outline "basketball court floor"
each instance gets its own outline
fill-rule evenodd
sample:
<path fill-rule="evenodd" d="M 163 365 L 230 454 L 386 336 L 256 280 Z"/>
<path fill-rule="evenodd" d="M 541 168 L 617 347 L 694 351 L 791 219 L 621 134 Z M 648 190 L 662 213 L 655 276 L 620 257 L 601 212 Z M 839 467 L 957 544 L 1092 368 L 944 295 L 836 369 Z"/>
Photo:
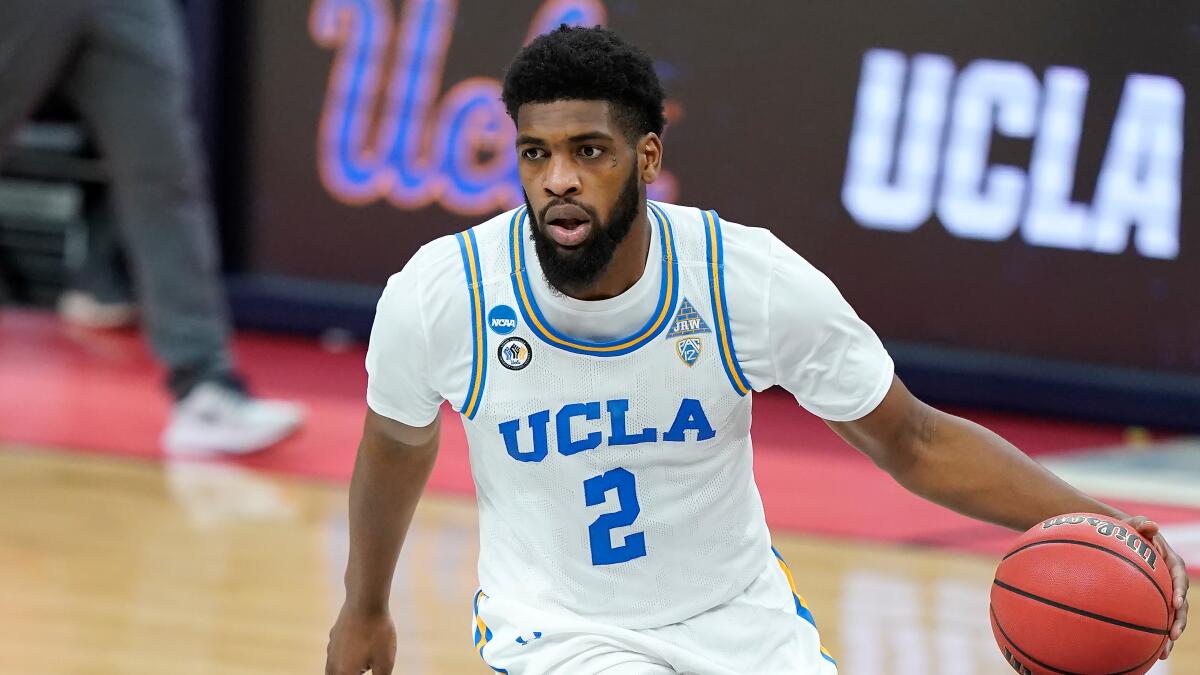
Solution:
<path fill-rule="evenodd" d="M 362 347 L 336 340 L 318 341 L 252 335 L 240 337 L 237 350 L 259 394 L 300 399 L 310 408 L 310 423 L 298 436 L 258 456 L 221 461 L 162 457 L 155 440 L 168 405 L 157 386 L 160 376 L 135 333 L 74 333 L 43 314 L 0 312 L 0 609 L 0 673 L 79 674 L 289 674 L 322 672 L 326 634 L 339 606 L 347 546 L 346 487 L 363 411 Z M 1013 672 L 1001 660 L 987 622 L 988 593 L 997 558 L 1016 534 L 959 517 L 909 496 L 784 396 L 768 392 L 755 400 L 756 472 L 776 544 L 788 562 L 844 675 L 1000 675 Z M 488 673 L 471 647 L 470 601 L 476 585 L 477 524 L 461 426 L 447 413 L 442 452 L 398 566 L 392 605 L 399 638 L 398 673 Z M 971 411 L 970 416 L 990 426 L 1080 486 L 1130 511 L 1153 515 L 1193 565 L 1200 561 L 1200 444 L 1193 439 L 1143 431 Z M 1200 643 L 1195 626 L 1154 674 L 1200 675 Z"/>

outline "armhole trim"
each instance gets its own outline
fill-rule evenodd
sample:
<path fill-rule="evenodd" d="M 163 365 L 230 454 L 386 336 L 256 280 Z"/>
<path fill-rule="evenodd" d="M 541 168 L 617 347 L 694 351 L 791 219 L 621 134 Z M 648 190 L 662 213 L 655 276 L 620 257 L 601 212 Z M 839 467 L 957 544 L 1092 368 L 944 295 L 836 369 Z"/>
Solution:
<path fill-rule="evenodd" d="M 742 397 L 751 391 L 751 387 L 739 364 L 733 342 L 731 329 L 728 317 L 728 304 L 725 291 L 723 261 L 723 246 L 720 219 L 715 211 L 703 211 L 703 217 L 705 226 L 706 252 L 710 298 L 723 367 L 735 391 Z"/>
<path fill-rule="evenodd" d="M 464 267 L 465 278 L 471 307 L 472 360 L 470 379 L 463 404 L 457 410 L 469 419 L 473 419 L 478 411 L 486 383 L 487 365 L 487 332 L 485 328 L 485 312 L 486 305 L 477 243 L 473 230 L 456 234 Z"/>

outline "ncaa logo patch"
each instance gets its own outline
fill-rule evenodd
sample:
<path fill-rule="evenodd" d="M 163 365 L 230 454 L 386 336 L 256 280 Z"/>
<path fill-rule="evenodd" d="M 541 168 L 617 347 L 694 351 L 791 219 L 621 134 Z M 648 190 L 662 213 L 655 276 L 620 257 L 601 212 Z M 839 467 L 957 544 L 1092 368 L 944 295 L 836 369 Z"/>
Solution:
<path fill-rule="evenodd" d="M 690 367 L 694 365 L 700 356 L 702 349 L 702 340 L 698 337 L 680 338 L 676 343 L 676 352 L 679 357 L 686 365 Z"/>
<path fill-rule="evenodd" d="M 531 359 L 531 348 L 527 341 L 519 337 L 511 337 L 504 340 L 500 345 L 497 352 L 499 360 L 504 367 L 514 371 L 523 369 L 528 365 Z"/>
<path fill-rule="evenodd" d="M 506 335 L 514 331 L 517 325 L 517 317 L 515 311 L 510 306 L 504 305 L 497 305 L 490 310 L 487 317 L 487 323 L 489 328 L 494 332 L 500 335 Z"/>

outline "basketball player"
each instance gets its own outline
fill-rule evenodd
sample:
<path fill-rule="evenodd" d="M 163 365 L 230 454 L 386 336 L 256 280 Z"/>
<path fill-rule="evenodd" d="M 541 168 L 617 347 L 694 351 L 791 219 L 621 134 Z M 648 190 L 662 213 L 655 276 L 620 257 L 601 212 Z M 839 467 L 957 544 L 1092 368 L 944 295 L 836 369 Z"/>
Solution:
<path fill-rule="evenodd" d="M 1125 520 L 1162 550 L 1173 573 L 1178 618 L 1170 637 L 1178 638 L 1186 622 L 1186 569 L 1150 521 L 1121 513 L 1069 487 L 991 431 L 918 402 L 895 376 L 888 353 L 826 278 L 768 231 L 727 222 L 710 211 L 646 200 L 646 186 L 658 177 L 663 157 L 663 93 L 647 57 L 607 30 L 563 27 L 525 46 L 508 69 L 502 97 L 517 127 L 516 153 L 527 204 L 466 231 L 428 243 L 389 282 L 379 305 L 368 356 L 368 412 L 350 492 L 350 538 L 346 602 L 330 635 L 327 674 L 392 673 L 396 638 L 388 608 L 389 587 L 400 546 L 437 453 L 439 404 L 447 399 L 462 413 L 480 510 L 480 588 L 471 599 L 475 648 L 491 670 L 513 674 L 836 673 L 834 658 L 822 647 L 812 615 L 772 546 L 751 469 L 751 392 L 779 384 L 908 490 L 965 514 L 1022 531 L 1055 514 L 1089 510 Z"/>

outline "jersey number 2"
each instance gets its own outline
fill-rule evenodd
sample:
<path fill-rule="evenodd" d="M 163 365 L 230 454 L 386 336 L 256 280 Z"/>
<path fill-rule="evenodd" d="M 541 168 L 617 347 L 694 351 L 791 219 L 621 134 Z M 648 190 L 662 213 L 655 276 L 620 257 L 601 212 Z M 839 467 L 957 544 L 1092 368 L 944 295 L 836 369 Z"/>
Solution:
<path fill-rule="evenodd" d="M 606 565 L 626 562 L 646 555 L 645 537 L 643 531 L 627 535 L 620 546 L 613 546 L 611 532 L 614 528 L 632 525 L 640 513 L 636 492 L 634 475 L 624 468 L 615 468 L 605 473 L 585 480 L 583 484 L 586 506 L 594 506 L 606 503 L 606 493 L 615 489 L 617 503 L 621 508 L 617 511 L 599 516 L 589 527 L 589 534 L 593 565 Z"/>

